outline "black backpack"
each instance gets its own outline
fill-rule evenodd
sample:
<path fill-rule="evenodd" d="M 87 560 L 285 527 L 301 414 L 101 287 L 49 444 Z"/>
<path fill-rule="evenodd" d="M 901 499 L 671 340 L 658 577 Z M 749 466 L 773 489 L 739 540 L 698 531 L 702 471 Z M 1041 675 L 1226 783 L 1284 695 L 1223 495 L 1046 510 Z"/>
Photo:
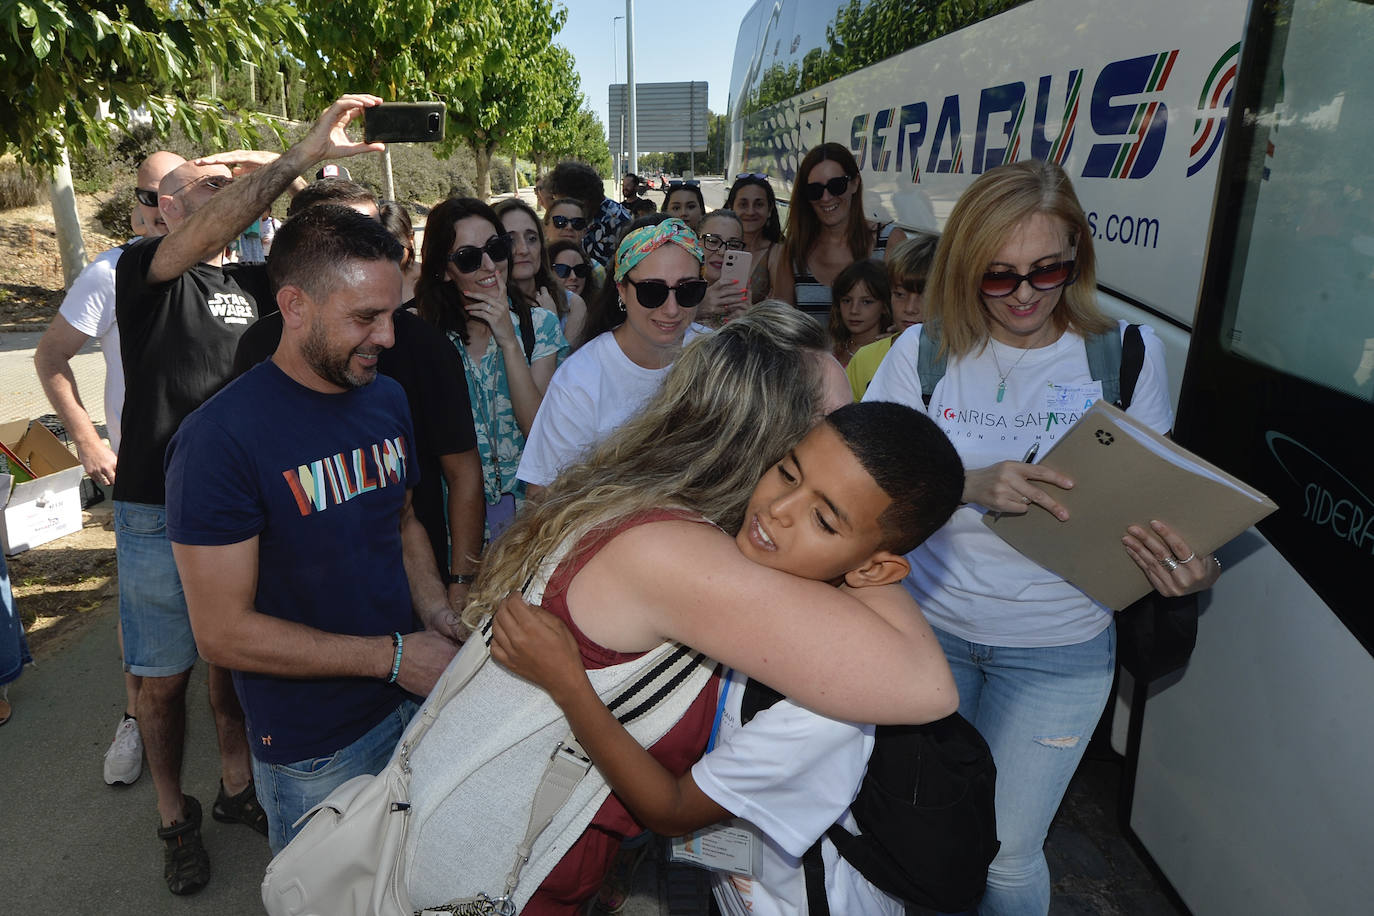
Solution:
<path fill-rule="evenodd" d="M 987 743 L 968 721 L 957 714 L 923 726 L 879 726 L 868 767 L 851 810 L 863 834 L 856 836 L 836 823 L 826 833 L 845 860 L 855 867 L 871 884 L 908 904 L 945 911 L 972 909 L 984 892 L 988 866 L 1000 847 L 996 832 L 994 796 L 996 769 Z M 825 887 L 820 839 L 802 856 L 810 916 L 829 916 Z M 777 692 L 750 679 L 742 696 L 741 721 L 748 722 L 758 711 L 782 699 Z"/>

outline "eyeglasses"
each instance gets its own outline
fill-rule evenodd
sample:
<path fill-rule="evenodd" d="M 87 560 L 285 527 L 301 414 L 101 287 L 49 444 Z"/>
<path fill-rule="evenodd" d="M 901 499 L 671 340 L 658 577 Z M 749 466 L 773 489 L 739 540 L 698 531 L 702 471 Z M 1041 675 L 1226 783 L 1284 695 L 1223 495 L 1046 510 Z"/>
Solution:
<path fill-rule="evenodd" d="M 159 196 L 157 190 L 151 190 L 135 187 L 134 194 L 139 204 L 150 207 L 157 207 Z"/>
<path fill-rule="evenodd" d="M 583 217 L 568 217 L 560 215 L 555 215 L 550 218 L 552 225 L 559 230 L 564 229 L 571 225 L 572 229 L 576 231 L 581 231 L 587 227 L 587 219 Z"/>
<path fill-rule="evenodd" d="M 681 187 L 690 187 L 692 188 L 699 187 L 700 183 L 698 180 L 693 179 L 689 180 L 673 179 L 668 182 L 668 187 L 671 189 Z"/>
<path fill-rule="evenodd" d="M 844 194 L 848 188 L 853 176 L 843 175 L 831 179 L 825 183 L 817 182 L 809 182 L 804 187 L 807 198 L 812 201 L 819 201 L 827 191 L 834 197 L 838 197 Z"/>
<path fill-rule="evenodd" d="M 236 180 L 231 177 L 216 175 L 209 175 L 195 178 L 179 187 L 169 196 L 174 197 L 189 188 L 198 185 L 202 185 L 214 193 L 229 187 Z"/>
<path fill-rule="evenodd" d="M 625 280 L 635 288 L 639 305 L 648 309 L 655 309 L 663 305 L 667 300 L 669 292 L 675 293 L 678 306 L 684 309 L 694 308 L 702 302 L 707 290 L 707 281 L 700 279 L 689 279 L 680 281 L 670 288 L 664 280 L 652 279 L 637 281 L 627 276 Z"/>
<path fill-rule="evenodd" d="M 769 176 L 764 173 L 751 172 L 749 173 L 740 173 L 736 175 L 735 183 L 738 183 L 748 179 L 753 179 L 767 181 Z"/>
<path fill-rule="evenodd" d="M 586 279 L 591 275 L 592 271 L 591 267 L 586 263 L 580 263 L 575 265 L 571 265 L 560 263 L 556 263 L 552 265 L 555 274 L 561 279 L 567 279 L 570 274 L 582 279 Z"/>
<path fill-rule="evenodd" d="M 699 235 L 700 244 L 708 251 L 717 251 L 723 248 L 735 251 L 743 250 L 746 246 L 744 241 L 740 239 L 731 239 L 727 240 L 713 233 L 703 233 Z"/>
<path fill-rule="evenodd" d="M 465 274 L 477 271 L 481 266 L 484 252 L 493 263 L 506 261 L 510 258 L 512 238 L 510 234 L 492 236 L 482 247 L 469 245 L 460 247 L 449 256 L 449 260 L 456 266 L 459 272 Z"/>
<path fill-rule="evenodd" d="M 1043 292 L 1051 291 L 1072 283 L 1076 277 L 1074 270 L 1076 262 L 1071 259 L 1036 268 L 1024 275 L 1011 271 L 992 271 L 984 273 L 980 281 L 979 288 L 984 295 L 995 298 L 1000 298 L 1008 296 L 1015 292 L 1023 281 L 1029 283 L 1033 289 Z"/>

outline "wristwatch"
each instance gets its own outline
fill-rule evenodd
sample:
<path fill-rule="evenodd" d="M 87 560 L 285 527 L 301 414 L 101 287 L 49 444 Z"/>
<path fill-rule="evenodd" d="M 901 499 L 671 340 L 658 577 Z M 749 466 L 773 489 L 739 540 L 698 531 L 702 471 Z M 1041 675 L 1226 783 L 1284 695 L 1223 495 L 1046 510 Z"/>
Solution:
<path fill-rule="evenodd" d="M 447 571 L 444 575 L 445 585 L 459 584 L 464 585 L 470 585 L 474 583 L 477 574 L 454 574 Z"/>

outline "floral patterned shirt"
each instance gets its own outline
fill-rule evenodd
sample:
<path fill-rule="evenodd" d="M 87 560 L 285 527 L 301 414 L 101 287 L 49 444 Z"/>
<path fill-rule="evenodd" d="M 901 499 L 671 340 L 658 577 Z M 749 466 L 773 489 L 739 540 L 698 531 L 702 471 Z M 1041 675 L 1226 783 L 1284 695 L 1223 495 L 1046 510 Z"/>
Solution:
<path fill-rule="evenodd" d="M 631 220 L 631 214 L 624 206 L 608 198 L 603 198 L 599 213 L 591 222 L 583 239 L 583 247 L 589 258 L 595 262 L 604 265 L 608 264 L 613 256 L 617 233 L 620 227 Z"/>
<path fill-rule="evenodd" d="M 479 359 L 474 359 L 455 331 L 447 333 L 463 360 L 478 447 L 482 462 L 485 497 L 488 504 L 496 504 L 506 492 L 515 495 L 517 511 L 524 500 L 524 484 L 517 480 L 516 473 L 526 441 L 517 421 L 503 355 L 494 337 L 489 338 L 487 347 Z M 545 308 L 531 308 L 535 342 L 530 359 L 532 363 L 553 354 L 559 363 L 570 353 L 570 347 L 559 326 L 557 317 Z M 509 314 L 518 339 L 520 335 L 518 315 L 512 310 Z"/>

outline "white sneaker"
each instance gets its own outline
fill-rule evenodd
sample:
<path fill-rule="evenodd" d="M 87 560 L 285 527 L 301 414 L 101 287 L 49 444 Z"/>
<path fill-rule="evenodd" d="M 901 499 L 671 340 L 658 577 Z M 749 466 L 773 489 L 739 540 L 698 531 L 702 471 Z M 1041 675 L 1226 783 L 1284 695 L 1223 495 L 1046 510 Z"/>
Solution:
<path fill-rule="evenodd" d="M 123 784 L 128 785 L 132 784 L 140 777 L 142 766 L 143 744 L 137 721 L 131 718 L 124 718 L 118 727 L 113 740 L 104 757 L 104 780 L 107 785 Z"/>

